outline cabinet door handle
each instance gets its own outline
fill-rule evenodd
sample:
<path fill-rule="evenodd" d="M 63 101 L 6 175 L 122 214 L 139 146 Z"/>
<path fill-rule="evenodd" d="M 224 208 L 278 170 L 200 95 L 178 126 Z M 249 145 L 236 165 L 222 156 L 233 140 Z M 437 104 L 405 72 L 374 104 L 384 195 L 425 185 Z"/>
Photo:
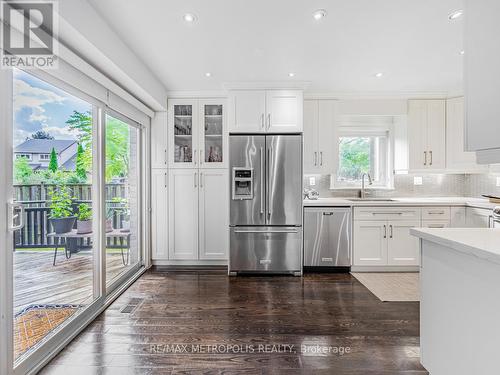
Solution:
<path fill-rule="evenodd" d="M 323 164 L 323 153 L 324 152 L 320 151 L 320 166 L 324 165 Z"/>
<path fill-rule="evenodd" d="M 323 215 L 326 216 L 332 216 L 333 214 L 333 212 L 323 212 Z"/>
<path fill-rule="evenodd" d="M 384 239 L 387 238 L 387 227 L 388 226 L 384 225 L 384 238 L 383 236 Z"/>
<path fill-rule="evenodd" d="M 164 173 L 164 185 L 166 189 L 167 187 L 167 173 Z"/>
<path fill-rule="evenodd" d="M 424 166 L 428 165 L 427 164 L 427 151 L 424 151 Z"/>
<path fill-rule="evenodd" d="M 268 118 L 268 127 L 267 129 L 269 130 L 271 126 L 271 113 L 268 113 L 267 120 Z"/>
<path fill-rule="evenodd" d="M 167 160 L 168 162 L 167 157 L 167 149 L 165 149 L 164 152 L 164 164 L 167 165 Z"/>
<path fill-rule="evenodd" d="M 428 226 L 426 227 L 431 228 L 443 228 L 446 226 L 443 224 L 428 224 Z"/>
<path fill-rule="evenodd" d="M 200 188 L 203 188 L 203 174 L 201 171 L 200 176 Z"/>
<path fill-rule="evenodd" d="M 392 240 L 393 236 L 393 225 L 390 225 L 390 237 Z"/>
<path fill-rule="evenodd" d="M 317 166 L 317 152 L 314 152 L 314 166 Z"/>
<path fill-rule="evenodd" d="M 195 148 L 194 152 L 194 156 L 193 160 L 195 165 L 197 164 L 197 160 L 196 159 L 197 155 L 197 151 Z"/>
<path fill-rule="evenodd" d="M 194 175 L 194 186 L 196 189 L 197 185 L 197 172 L 195 172 Z"/>
<path fill-rule="evenodd" d="M 264 129 L 265 123 L 264 118 L 265 116 L 263 112 L 261 115 L 261 128 Z"/>
<path fill-rule="evenodd" d="M 199 164 L 201 165 L 203 163 L 204 157 L 204 150 L 200 150 L 199 153 Z"/>
<path fill-rule="evenodd" d="M 431 151 L 429 151 L 430 157 L 430 164 L 432 167 L 433 163 L 433 152 Z"/>

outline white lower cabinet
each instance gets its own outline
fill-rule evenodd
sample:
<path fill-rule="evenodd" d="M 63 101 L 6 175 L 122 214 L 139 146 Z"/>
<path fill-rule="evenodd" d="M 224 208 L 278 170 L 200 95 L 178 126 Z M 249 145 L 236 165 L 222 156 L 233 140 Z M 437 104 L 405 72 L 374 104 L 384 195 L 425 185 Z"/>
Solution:
<path fill-rule="evenodd" d="M 227 259 L 228 249 L 228 174 L 226 169 L 178 169 L 170 171 L 169 209 L 169 260 L 192 260 Z"/>
<path fill-rule="evenodd" d="M 168 169 L 152 169 L 151 176 L 151 188 L 152 202 L 155 203 L 151 205 L 151 229 L 152 237 L 151 241 L 152 251 L 152 260 L 161 260 L 168 259 L 168 230 L 167 226 L 168 220 Z"/>
<path fill-rule="evenodd" d="M 170 169 L 169 187 L 169 258 L 171 260 L 193 260 L 198 259 L 198 175 L 198 169 Z"/>
<path fill-rule="evenodd" d="M 418 238 L 411 235 L 410 232 L 410 228 L 420 227 L 420 221 L 393 221 L 387 223 L 388 227 L 387 246 L 388 244 L 387 257 L 387 264 L 393 266 L 410 266 L 419 265 L 419 242 Z"/>
<path fill-rule="evenodd" d="M 229 244 L 229 235 L 228 231 L 229 223 L 229 206 L 228 190 L 229 182 L 228 171 L 224 169 L 214 169 L 210 170 L 201 170 L 200 175 L 199 198 L 199 259 L 227 259 Z"/>
<path fill-rule="evenodd" d="M 354 264 L 362 266 L 369 265 L 387 265 L 387 223 L 382 221 L 354 221 Z"/>
<path fill-rule="evenodd" d="M 410 234 L 410 229 L 421 225 L 421 209 L 413 207 L 383 207 L 371 208 L 363 207 L 354 209 L 354 236 L 353 240 L 354 266 L 415 266 L 419 265 L 419 243 L 418 239 Z M 365 219 L 373 218 L 369 220 Z"/>
<path fill-rule="evenodd" d="M 487 209 L 476 208 L 470 207 L 466 207 L 466 227 L 471 228 L 487 228 L 490 226 L 490 222 L 491 210 Z"/>

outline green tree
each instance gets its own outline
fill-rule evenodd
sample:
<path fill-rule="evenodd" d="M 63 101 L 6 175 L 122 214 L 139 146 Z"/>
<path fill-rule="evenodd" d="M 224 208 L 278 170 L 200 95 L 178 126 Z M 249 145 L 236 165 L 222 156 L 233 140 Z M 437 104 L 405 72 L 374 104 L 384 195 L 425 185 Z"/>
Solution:
<path fill-rule="evenodd" d="M 57 154 L 54 148 L 53 147 L 50 156 L 50 160 L 48 168 L 48 170 L 54 173 L 58 170 L 58 167 Z"/>
<path fill-rule="evenodd" d="M 370 139 L 367 137 L 342 137 L 339 144 L 340 152 L 340 164 L 339 177 L 349 180 L 355 180 L 360 179 L 362 174 L 370 172 L 370 148 L 371 150 Z"/>
<path fill-rule="evenodd" d="M 33 171 L 30 165 L 28 159 L 24 157 L 14 159 L 14 176 L 16 184 L 26 184 L 30 183 L 33 176 Z"/>
<path fill-rule="evenodd" d="M 130 141 L 129 126 L 125 123 L 107 115 L 106 120 L 106 180 L 109 181 L 116 177 L 128 177 L 129 163 Z M 73 131 L 78 132 L 77 137 L 84 149 L 84 159 L 86 162 L 86 170 L 90 171 L 92 157 L 91 153 L 92 137 L 92 120 L 90 112 L 82 113 L 75 110 L 66 122 Z"/>
<path fill-rule="evenodd" d="M 47 132 L 43 131 L 44 130 L 40 130 L 32 134 L 32 139 L 45 139 L 52 140 L 55 138 Z"/>
<path fill-rule="evenodd" d="M 83 147 L 82 144 L 78 144 L 76 160 L 76 168 L 75 172 L 79 179 L 84 182 L 87 180 L 87 171 L 85 157 L 85 152 Z"/>

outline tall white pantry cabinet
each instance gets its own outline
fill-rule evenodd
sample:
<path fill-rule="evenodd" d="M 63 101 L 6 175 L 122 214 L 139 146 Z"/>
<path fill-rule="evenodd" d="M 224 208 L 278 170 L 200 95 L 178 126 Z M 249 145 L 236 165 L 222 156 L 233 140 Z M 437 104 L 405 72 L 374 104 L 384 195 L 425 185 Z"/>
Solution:
<path fill-rule="evenodd" d="M 227 148 L 228 136 L 226 126 L 225 99 L 172 99 L 169 103 L 162 130 L 152 130 L 152 213 L 153 261 L 185 261 L 226 260 L 229 246 L 228 233 L 228 193 Z M 168 168 L 159 168 L 162 152 Z M 166 147 L 160 147 L 157 143 L 163 143 Z"/>

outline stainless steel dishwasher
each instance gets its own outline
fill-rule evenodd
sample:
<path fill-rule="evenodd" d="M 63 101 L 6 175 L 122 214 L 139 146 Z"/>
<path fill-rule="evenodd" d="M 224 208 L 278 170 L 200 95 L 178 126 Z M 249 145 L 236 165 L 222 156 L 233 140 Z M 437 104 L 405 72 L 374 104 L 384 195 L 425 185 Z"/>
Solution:
<path fill-rule="evenodd" d="M 351 209 L 347 207 L 305 207 L 304 212 L 304 267 L 351 267 Z"/>

